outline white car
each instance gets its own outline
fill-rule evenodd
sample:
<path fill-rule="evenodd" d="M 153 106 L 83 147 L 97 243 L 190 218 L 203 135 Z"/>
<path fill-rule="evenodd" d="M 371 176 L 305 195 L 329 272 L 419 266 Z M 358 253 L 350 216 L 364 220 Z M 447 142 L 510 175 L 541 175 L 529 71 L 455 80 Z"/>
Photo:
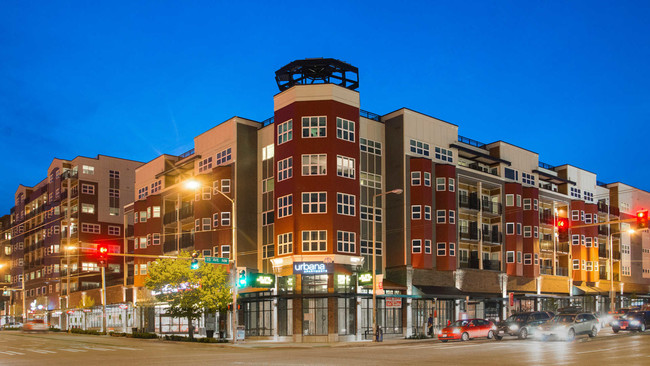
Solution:
<path fill-rule="evenodd" d="M 49 329 L 48 324 L 42 319 L 35 319 L 28 321 L 23 327 L 23 331 L 26 332 L 47 332 Z"/>

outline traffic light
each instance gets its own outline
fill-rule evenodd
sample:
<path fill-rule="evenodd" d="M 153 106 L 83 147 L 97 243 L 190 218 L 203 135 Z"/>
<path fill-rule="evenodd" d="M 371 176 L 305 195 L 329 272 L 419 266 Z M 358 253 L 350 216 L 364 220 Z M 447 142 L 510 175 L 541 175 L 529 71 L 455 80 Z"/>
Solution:
<path fill-rule="evenodd" d="M 237 267 L 237 286 L 240 288 L 246 287 L 247 283 L 246 267 Z"/>
<path fill-rule="evenodd" d="M 98 244 L 97 247 L 97 256 L 98 266 L 101 267 L 107 267 L 109 249 L 108 251 L 108 245 L 106 244 Z"/>
<path fill-rule="evenodd" d="M 644 229 L 648 228 L 648 210 L 642 210 L 637 212 L 637 229 Z"/>
<path fill-rule="evenodd" d="M 568 218 L 559 218 L 559 216 L 556 220 L 555 227 L 557 228 L 558 236 L 564 238 L 568 238 L 569 221 Z"/>
<path fill-rule="evenodd" d="M 195 270 L 199 268 L 199 261 L 198 263 L 199 252 L 197 251 L 193 251 L 191 254 L 191 269 Z"/>

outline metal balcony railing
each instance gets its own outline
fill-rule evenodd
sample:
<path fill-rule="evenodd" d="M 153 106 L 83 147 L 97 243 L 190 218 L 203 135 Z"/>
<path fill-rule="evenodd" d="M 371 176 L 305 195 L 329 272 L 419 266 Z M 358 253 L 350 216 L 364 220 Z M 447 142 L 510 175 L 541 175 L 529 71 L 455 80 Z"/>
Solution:
<path fill-rule="evenodd" d="M 497 215 L 501 215 L 502 213 L 502 205 L 499 203 L 486 200 L 482 200 L 481 208 L 482 212 Z"/>
<path fill-rule="evenodd" d="M 475 210 L 479 210 L 480 208 L 480 203 L 479 199 L 475 196 L 471 196 L 461 195 L 459 197 L 459 207 L 464 208 Z"/>
<path fill-rule="evenodd" d="M 553 275 L 553 270 L 552 266 L 540 266 L 540 274 L 547 275 Z"/>
<path fill-rule="evenodd" d="M 607 236 L 609 232 L 608 229 L 607 225 L 599 225 L 598 228 L 598 233 L 599 235 L 603 235 Z"/>
<path fill-rule="evenodd" d="M 540 250 L 544 251 L 548 251 L 552 252 L 554 249 L 554 243 L 551 241 L 542 240 L 541 242 L 540 240 Z"/>
<path fill-rule="evenodd" d="M 568 268 L 564 267 L 557 267 L 556 270 L 557 273 L 555 274 L 558 276 L 568 276 Z"/>
<path fill-rule="evenodd" d="M 495 244 L 502 244 L 502 233 L 498 231 L 486 230 L 482 230 L 482 236 L 483 242 Z"/>
<path fill-rule="evenodd" d="M 459 234 L 461 238 L 461 239 L 472 240 L 478 240 L 479 235 L 478 233 L 478 229 L 476 228 L 465 228 L 466 231 L 462 230 L 461 230 Z"/>

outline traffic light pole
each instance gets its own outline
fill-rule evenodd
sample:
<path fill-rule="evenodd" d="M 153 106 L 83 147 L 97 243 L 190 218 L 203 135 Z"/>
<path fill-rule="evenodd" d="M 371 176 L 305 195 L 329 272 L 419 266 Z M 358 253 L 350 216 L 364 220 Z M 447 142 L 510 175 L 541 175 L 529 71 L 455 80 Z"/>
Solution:
<path fill-rule="evenodd" d="M 231 199 L 232 207 L 232 233 L 233 251 L 232 249 L 233 257 L 233 268 L 232 272 L 233 284 L 233 323 L 233 344 L 237 344 L 237 330 L 238 326 L 237 299 L 238 292 L 237 279 L 237 252 L 236 229 L 236 210 L 235 203 L 234 199 Z M 226 198 L 230 199 L 230 198 L 224 195 Z"/>
<path fill-rule="evenodd" d="M 102 328 L 103 332 L 107 333 L 107 324 L 106 303 L 106 298 L 107 300 L 106 291 L 105 270 L 104 266 L 101 267 L 102 285 L 102 308 L 103 306 L 102 312 L 103 310 L 102 319 Z"/>

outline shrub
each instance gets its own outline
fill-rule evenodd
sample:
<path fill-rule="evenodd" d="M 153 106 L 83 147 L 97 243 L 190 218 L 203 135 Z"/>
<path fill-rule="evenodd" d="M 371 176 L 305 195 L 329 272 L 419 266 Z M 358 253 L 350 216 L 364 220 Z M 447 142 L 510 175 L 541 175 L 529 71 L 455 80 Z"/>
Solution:
<path fill-rule="evenodd" d="M 69 331 L 72 333 L 78 334 L 93 335 L 104 335 L 107 333 L 94 330 L 85 330 L 78 328 L 73 328 Z"/>
<path fill-rule="evenodd" d="M 158 337 L 158 335 L 154 333 L 140 332 L 133 332 L 135 333 L 127 334 L 126 333 L 126 337 L 131 338 L 151 339 L 159 338 Z"/>

